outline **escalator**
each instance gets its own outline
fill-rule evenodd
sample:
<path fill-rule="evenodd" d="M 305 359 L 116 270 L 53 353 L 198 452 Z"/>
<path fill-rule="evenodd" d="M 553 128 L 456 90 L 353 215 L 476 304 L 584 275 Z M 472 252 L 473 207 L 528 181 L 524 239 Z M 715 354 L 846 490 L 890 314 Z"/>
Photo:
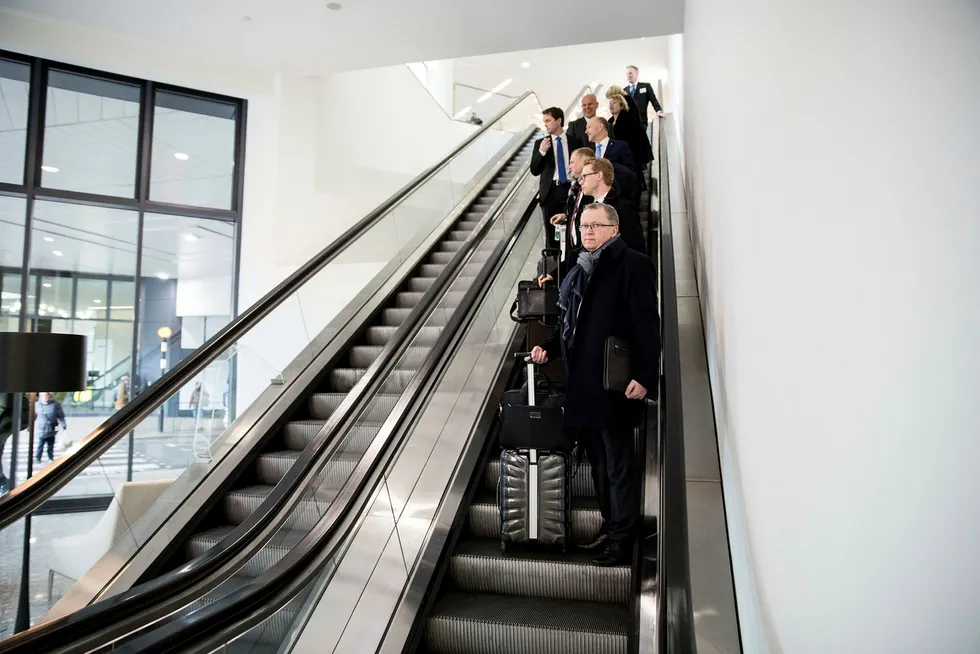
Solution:
<path fill-rule="evenodd" d="M 500 545 L 501 514 L 496 495 L 500 471 L 499 449 L 495 445 L 481 475 L 480 488 L 468 507 L 462 531 L 448 562 L 445 578 L 426 622 L 423 645 L 417 650 L 434 654 L 516 653 L 520 652 L 557 653 L 581 652 L 619 654 L 628 652 L 634 592 L 632 566 L 597 567 L 590 562 L 595 553 L 581 552 L 572 544 L 565 553 L 535 547 L 511 548 L 503 555 Z M 575 470 L 572 479 L 571 541 L 575 543 L 591 542 L 598 534 L 601 523 L 589 462 L 585 461 Z"/>
<path fill-rule="evenodd" d="M 496 228 L 481 221 L 502 212 L 501 194 L 516 194 L 511 182 L 525 171 L 533 134 L 525 131 L 495 175 L 387 294 L 307 383 L 293 391 L 289 406 L 256 438 L 249 452 L 184 526 L 171 531 L 169 545 L 137 579 L 144 584 L 115 598 L 104 599 L 55 625 L 65 638 L 54 648 L 37 647 L 42 640 L 21 639 L 19 651 L 109 651 L 88 647 L 92 642 L 103 645 L 131 633 L 111 648 L 122 653 L 222 651 L 253 654 L 298 651 L 543 652 L 645 652 L 640 594 L 650 590 L 653 569 L 664 556 L 649 556 L 649 545 L 658 548 L 657 526 L 646 525 L 634 565 L 600 568 L 571 546 L 566 554 L 532 548 L 500 554 L 500 514 L 495 493 L 500 466 L 492 418 L 503 382 L 483 396 L 479 421 L 485 427 L 460 433 L 466 454 L 449 463 L 458 477 L 434 497 L 423 494 L 424 504 L 439 507 L 413 558 L 399 535 L 396 549 L 409 577 L 404 583 L 378 569 L 377 588 L 330 594 L 331 587 L 350 583 L 344 564 L 365 555 L 356 538 L 377 514 L 373 499 L 398 494 L 397 481 L 407 481 L 396 466 L 417 453 L 415 440 L 427 414 L 454 390 L 460 398 L 476 395 L 474 378 L 446 371 L 481 345 L 469 341 L 480 303 L 498 297 L 493 313 L 504 320 L 519 270 L 530 271 L 537 256 L 527 224 L 533 192 L 521 197 L 523 221 Z M 173 610 L 145 608 L 167 578 L 175 580 L 198 567 L 237 534 L 260 518 L 274 527 L 244 561 L 222 563 L 235 571 Z M 586 542 L 595 537 L 601 523 L 587 461 L 573 476 L 572 542 Z M 335 622 L 345 630 L 362 608 L 385 637 L 378 646 L 353 629 L 354 648 L 333 650 L 322 632 Z M 473 360 L 472 371 L 503 379 L 505 365 Z M 655 589 L 657 629 L 666 624 L 666 599 Z M 97 640 L 83 643 L 71 629 L 97 617 L 101 622 L 78 632 L 85 638 L 104 630 Z M 291 483 L 296 503 L 286 508 L 275 499 Z M 527 244 L 519 262 L 508 259 L 517 239 Z M 490 289 L 490 285 L 506 269 L 515 281 Z M 647 471 L 664 456 L 646 447 Z M 455 525 L 444 542 L 436 536 L 439 523 Z M 410 636 L 396 630 L 401 614 L 409 616 Z M 661 425 L 655 419 L 641 439 L 649 441 Z M 420 319 L 416 308 L 442 302 Z M 465 261 L 454 257 L 465 245 L 473 252 Z M 371 602 L 379 594 L 387 597 L 383 610 Z M 293 480 L 302 467 L 310 482 Z M 134 607 L 141 620 L 127 622 Z M 660 652 L 689 652 L 662 646 Z M 323 439 L 333 429 L 336 443 Z M 321 467 L 310 465 L 311 451 Z M 478 225 L 483 240 L 473 237 Z"/>
<path fill-rule="evenodd" d="M 329 508 L 453 316 L 468 287 L 509 232 L 503 217 L 519 186 L 524 207 L 533 197 L 524 181 L 535 131 L 526 118 L 538 104 L 532 93 L 525 93 L 494 119 L 350 229 L 82 441 L 78 447 L 0 499 L 0 529 L 30 527 L 30 513 L 134 429 L 156 423 L 156 410 L 207 374 L 249 364 L 250 344 L 242 339 L 295 315 L 311 340 L 290 347 L 298 353 L 291 364 L 273 364 L 272 384 L 259 391 L 210 451 L 214 455 L 187 470 L 110 546 L 108 554 L 56 604 L 44 623 L 0 644 L 2 651 L 80 651 L 112 641 L 166 615 L 183 615 L 237 590 L 273 566 L 301 540 Z M 316 302 L 319 290 L 329 290 L 345 266 L 385 252 L 391 258 L 335 318 L 312 323 L 301 302 Z M 109 506 L 129 519 L 125 506 Z"/>
<path fill-rule="evenodd" d="M 355 338 L 353 346 L 322 374 L 322 382 L 308 391 L 307 395 L 277 434 L 267 440 L 261 450 L 199 524 L 198 528 L 158 571 L 172 570 L 203 554 L 226 538 L 262 504 L 325 425 L 436 279 L 528 160 L 533 142 L 529 141 L 512 156 L 506 165 L 430 251 L 425 259 Z M 458 294 L 448 299 L 445 308 L 424 326 L 393 372 L 327 464 L 315 493 L 304 502 L 318 504 L 317 508 L 298 507 L 298 518 L 287 524 L 243 570 L 238 582 L 258 575 L 298 542 L 312 525 L 310 516 L 319 516 L 324 505 L 332 501 L 365 452 L 427 354 L 460 299 Z M 475 275 L 500 239 L 491 233 L 480 244 L 461 274 L 460 284 Z"/>

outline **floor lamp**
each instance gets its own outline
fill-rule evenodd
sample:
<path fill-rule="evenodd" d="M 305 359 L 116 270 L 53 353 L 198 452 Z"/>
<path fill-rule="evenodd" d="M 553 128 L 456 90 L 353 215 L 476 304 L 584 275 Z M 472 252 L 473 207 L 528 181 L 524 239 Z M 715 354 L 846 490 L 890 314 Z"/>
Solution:
<path fill-rule="evenodd" d="M 0 332 L 0 393 L 13 393 L 18 399 L 14 406 L 15 415 L 20 409 L 19 394 L 29 393 L 28 461 L 27 474 L 28 479 L 33 475 L 35 416 L 35 403 L 38 392 L 73 392 L 85 389 L 87 380 L 86 361 L 86 341 L 84 336 L 66 334 L 8 332 Z M 31 514 L 25 517 L 22 574 L 15 627 L 16 633 L 30 628 L 30 558 Z M 14 438 L 14 451 L 18 443 Z M 20 423 L 18 416 L 13 424 Z"/>

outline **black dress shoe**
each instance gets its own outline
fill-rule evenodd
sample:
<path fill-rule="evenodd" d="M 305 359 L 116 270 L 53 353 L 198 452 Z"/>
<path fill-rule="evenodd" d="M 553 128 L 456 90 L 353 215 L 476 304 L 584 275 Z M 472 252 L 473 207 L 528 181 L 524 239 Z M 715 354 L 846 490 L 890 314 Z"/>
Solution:
<path fill-rule="evenodd" d="M 629 562 L 630 554 L 629 550 L 625 545 L 615 542 L 610 542 L 602 553 L 593 559 L 592 563 L 597 566 L 608 567 L 625 564 Z"/>
<path fill-rule="evenodd" d="M 581 550 L 592 552 L 596 552 L 602 550 L 607 545 L 608 537 L 605 533 L 600 533 L 591 543 L 581 543 L 576 546 Z"/>

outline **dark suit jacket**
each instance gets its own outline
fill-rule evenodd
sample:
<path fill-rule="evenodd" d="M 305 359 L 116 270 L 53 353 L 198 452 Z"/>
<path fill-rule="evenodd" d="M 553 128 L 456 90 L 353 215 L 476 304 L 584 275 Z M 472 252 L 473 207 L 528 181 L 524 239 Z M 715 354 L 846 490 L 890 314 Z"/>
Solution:
<path fill-rule="evenodd" d="M 652 149 L 644 128 L 639 119 L 638 115 L 633 112 L 621 112 L 616 121 L 616 125 L 619 141 L 627 143 L 636 166 L 634 170 L 638 172 L 648 163 L 653 160 Z"/>
<path fill-rule="evenodd" d="M 637 171 L 636 163 L 632 155 L 629 144 L 623 141 L 613 140 L 610 136 L 610 140 L 601 157 L 607 159 L 612 163 L 621 165 L 635 172 Z M 595 151 L 596 144 L 591 144 L 593 151 Z"/>
<path fill-rule="evenodd" d="M 647 123 L 648 106 L 652 104 L 655 111 L 658 112 L 662 111 L 662 107 L 656 97 L 652 86 L 648 83 L 638 82 L 632 96 L 638 108 L 640 120 L 643 124 Z M 629 94 L 629 85 L 623 89 Z"/>
<path fill-rule="evenodd" d="M 608 194 L 604 199 L 604 203 L 614 207 L 620 217 L 620 234 L 629 247 L 641 253 L 646 252 L 643 230 L 637 206 L 630 200 L 631 194 L 621 187 L 617 178 Z M 594 197 L 583 194 L 576 209 L 576 202 L 580 187 L 576 185 L 569 193 L 565 212 L 568 217 L 568 242 L 571 247 L 581 246 L 581 217 L 585 208 L 594 202 Z M 574 258 L 570 258 L 569 262 L 574 265 Z M 563 274 L 566 269 L 562 268 Z"/>
<path fill-rule="evenodd" d="M 531 174 L 540 178 L 539 183 L 540 201 L 544 203 L 552 186 L 556 167 L 556 152 L 557 148 L 553 145 L 546 155 L 542 156 L 540 152 L 541 144 L 545 137 L 551 139 L 548 135 L 535 141 L 530 166 Z M 567 156 L 570 156 L 572 151 L 581 146 L 581 142 L 574 138 L 566 131 L 568 150 Z M 569 170 L 565 170 L 569 180 L 571 179 Z"/>
<path fill-rule="evenodd" d="M 570 135 L 574 135 L 577 140 L 584 146 L 590 145 L 588 138 L 585 133 L 587 123 L 587 119 L 583 116 L 571 122 L 568 126 L 567 131 Z M 609 125 L 609 135 L 610 139 L 615 139 L 615 137 L 612 125 Z"/>
<path fill-rule="evenodd" d="M 627 399 L 623 393 L 605 391 L 602 384 L 605 341 L 610 336 L 617 336 L 630 344 L 632 352 L 632 378 L 644 386 L 650 394 L 655 394 L 659 375 L 661 345 L 656 292 L 657 280 L 654 265 L 648 257 L 630 249 L 621 237 L 609 244 L 603 252 L 588 283 L 578 317 L 573 346 L 566 362 L 566 397 L 564 419 L 567 426 L 600 429 L 608 427 L 630 428 L 641 422 L 644 402 Z M 561 325 L 542 346 L 547 352 L 550 360 L 561 358 Z"/>

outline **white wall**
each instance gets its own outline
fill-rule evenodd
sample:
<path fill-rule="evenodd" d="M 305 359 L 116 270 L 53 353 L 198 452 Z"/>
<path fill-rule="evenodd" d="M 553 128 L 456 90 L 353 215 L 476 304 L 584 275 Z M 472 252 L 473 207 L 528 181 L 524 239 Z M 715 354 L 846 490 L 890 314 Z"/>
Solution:
<path fill-rule="evenodd" d="M 425 168 L 432 165 L 477 128 L 451 120 L 405 65 L 317 77 L 301 77 L 232 67 L 87 29 L 0 11 L 0 48 L 94 68 L 247 99 L 248 110 L 239 308 L 250 305 Z M 413 231 L 442 218 L 457 201 L 464 183 L 486 162 L 486 156 L 463 158 L 424 194 L 400 209 L 397 231 L 377 232 L 375 240 L 361 247 L 307 288 L 301 299 L 294 299 L 276 313 L 264 338 L 256 332 L 239 356 L 252 362 L 260 374 L 251 375 L 248 363 L 241 368 L 242 377 L 255 377 L 261 385 L 281 369 L 378 270 L 396 255 L 398 243 L 406 241 Z M 430 83 L 443 87 L 451 103 L 451 72 L 437 66 Z M 498 150 L 506 138 L 489 134 L 485 151 Z M 260 390 L 241 388 L 240 399 L 248 400 Z"/>
<path fill-rule="evenodd" d="M 665 92 L 665 101 L 664 108 L 674 117 L 681 140 L 683 142 L 684 124 L 684 85 L 683 34 L 667 36 L 668 54 L 668 73 L 664 82 Z"/>
<path fill-rule="evenodd" d="M 687 171 L 701 272 L 701 284 L 744 651 L 750 654 L 980 652 L 980 511 L 980 435 L 976 376 L 980 366 L 980 256 L 980 130 L 976 115 L 980 100 L 980 6 L 975 2 L 875 3 L 756 0 L 734 4 L 717 0 L 687 0 L 683 54 Z"/>

